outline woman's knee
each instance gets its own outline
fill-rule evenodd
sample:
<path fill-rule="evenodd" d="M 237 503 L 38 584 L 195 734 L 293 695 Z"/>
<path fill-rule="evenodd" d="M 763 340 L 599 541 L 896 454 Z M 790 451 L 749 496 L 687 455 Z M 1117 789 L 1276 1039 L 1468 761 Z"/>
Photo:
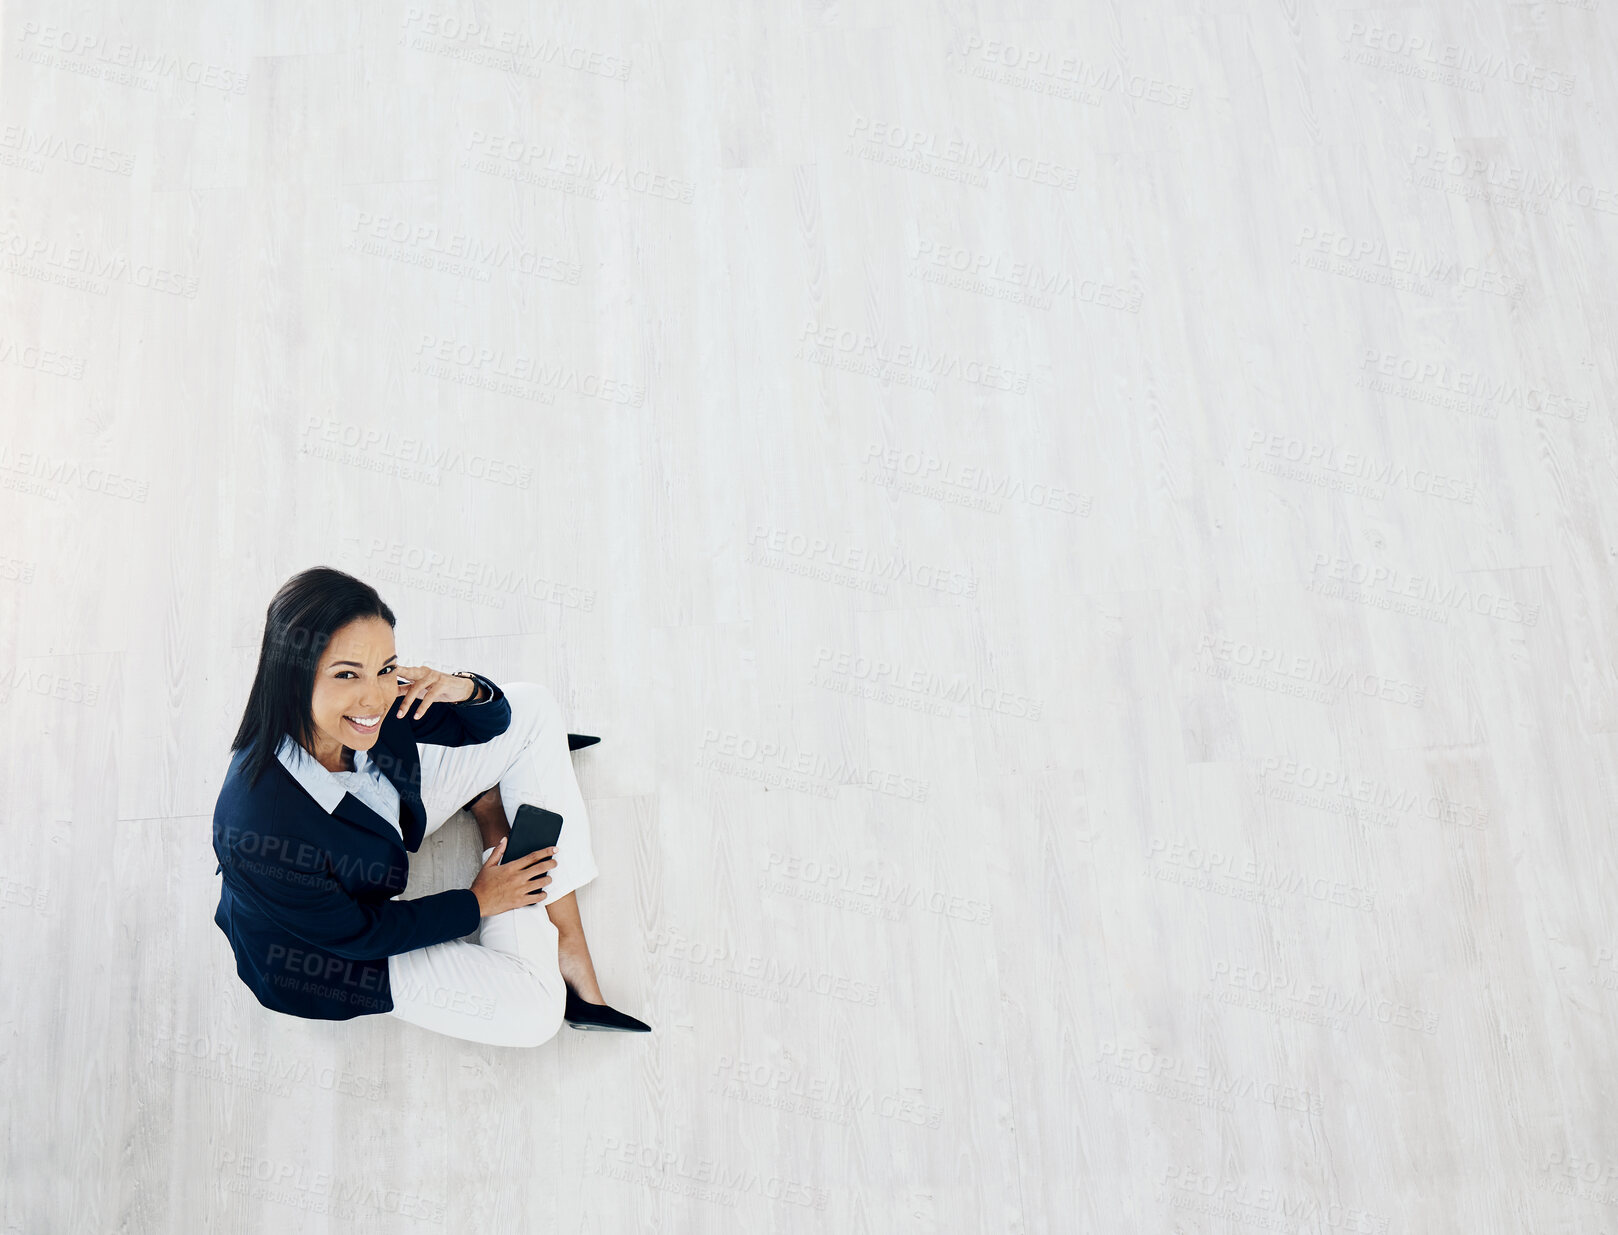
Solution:
<path fill-rule="evenodd" d="M 559 721 L 561 714 L 560 704 L 548 686 L 540 682 L 520 681 L 503 685 L 502 689 L 506 695 L 514 717 L 528 717 L 537 725 L 544 725 Z"/>
<path fill-rule="evenodd" d="M 554 1038 L 564 1022 L 565 995 L 553 996 L 548 990 L 542 989 L 534 1009 L 526 1018 L 520 1046 L 529 1048 L 541 1046 Z"/>

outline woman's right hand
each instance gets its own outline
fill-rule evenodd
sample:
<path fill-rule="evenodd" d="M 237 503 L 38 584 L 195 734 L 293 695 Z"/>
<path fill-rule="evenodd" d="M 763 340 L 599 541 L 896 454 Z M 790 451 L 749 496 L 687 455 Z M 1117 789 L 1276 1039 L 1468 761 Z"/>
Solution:
<path fill-rule="evenodd" d="M 496 844 L 470 888 L 478 898 L 480 917 L 486 918 L 520 906 L 542 903 L 547 894 L 545 888 L 551 881 L 550 871 L 556 866 L 554 845 L 503 865 L 500 860 L 510 838 L 503 838 Z"/>

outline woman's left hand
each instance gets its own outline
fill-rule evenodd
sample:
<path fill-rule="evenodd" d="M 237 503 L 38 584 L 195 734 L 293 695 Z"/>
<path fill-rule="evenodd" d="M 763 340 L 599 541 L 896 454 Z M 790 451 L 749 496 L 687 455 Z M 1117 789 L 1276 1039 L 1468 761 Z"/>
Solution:
<path fill-rule="evenodd" d="M 471 679 L 441 672 L 424 666 L 413 667 L 397 666 L 395 672 L 407 682 L 400 686 L 400 702 L 396 715 L 403 718 L 413 701 L 418 702 L 414 719 L 419 719 L 434 702 L 459 703 L 471 698 L 477 689 L 476 683 Z"/>

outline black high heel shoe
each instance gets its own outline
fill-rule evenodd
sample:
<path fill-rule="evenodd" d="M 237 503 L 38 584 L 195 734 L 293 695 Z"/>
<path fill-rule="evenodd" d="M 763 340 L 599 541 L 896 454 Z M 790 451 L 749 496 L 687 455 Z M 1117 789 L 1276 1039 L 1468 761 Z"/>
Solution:
<path fill-rule="evenodd" d="M 650 1032 L 650 1027 L 636 1018 L 621 1012 L 605 1004 L 595 1004 L 584 1000 L 571 985 L 564 980 L 567 993 L 564 1020 L 576 1029 L 635 1032 Z"/>

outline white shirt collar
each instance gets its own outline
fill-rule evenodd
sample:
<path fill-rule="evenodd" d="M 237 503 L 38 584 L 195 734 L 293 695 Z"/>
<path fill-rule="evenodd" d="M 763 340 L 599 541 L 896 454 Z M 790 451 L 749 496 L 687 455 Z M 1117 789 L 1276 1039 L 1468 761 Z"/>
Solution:
<path fill-rule="evenodd" d="M 331 771 L 323 766 L 289 736 L 282 738 L 276 757 L 305 790 L 329 813 L 333 812 L 347 792 Z M 365 750 L 354 750 L 355 771 L 376 774 Z"/>

